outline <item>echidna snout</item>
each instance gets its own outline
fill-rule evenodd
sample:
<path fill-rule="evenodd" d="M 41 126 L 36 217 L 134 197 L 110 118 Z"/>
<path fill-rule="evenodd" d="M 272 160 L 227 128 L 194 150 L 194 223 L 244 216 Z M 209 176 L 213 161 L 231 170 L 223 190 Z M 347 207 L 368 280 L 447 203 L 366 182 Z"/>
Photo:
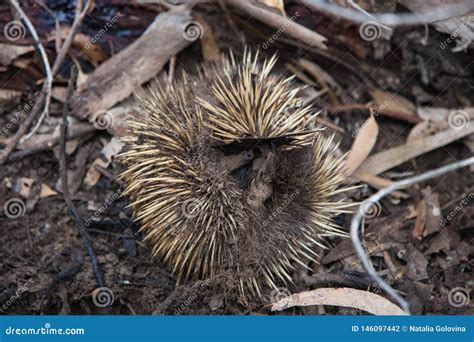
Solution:
<path fill-rule="evenodd" d="M 177 276 L 179 280 L 189 278 L 209 278 L 221 276 L 232 279 L 241 294 L 260 296 L 264 287 L 275 288 L 292 281 L 292 272 L 317 259 L 316 246 L 324 246 L 324 236 L 344 234 L 331 220 L 334 215 L 344 212 L 350 204 L 332 198 L 345 190 L 339 188 L 343 180 L 343 162 L 335 156 L 330 137 L 326 138 L 316 127 L 316 115 L 309 106 L 294 106 L 301 101 L 291 79 L 272 73 L 277 58 L 265 59 L 260 63 L 258 54 L 245 53 L 243 59 L 237 62 L 232 55 L 223 58 L 220 65 L 202 72 L 198 77 L 185 76 L 168 89 L 156 83 L 137 97 L 144 114 L 129 122 L 130 133 L 125 139 L 126 147 L 120 158 L 126 167 L 121 177 L 126 183 L 125 193 L 130 197 L 135 216 L 153 249 L 153 254 L 162 258 Z M 191 202 L 195 208 L 188 214 L 182 208 Z"/>

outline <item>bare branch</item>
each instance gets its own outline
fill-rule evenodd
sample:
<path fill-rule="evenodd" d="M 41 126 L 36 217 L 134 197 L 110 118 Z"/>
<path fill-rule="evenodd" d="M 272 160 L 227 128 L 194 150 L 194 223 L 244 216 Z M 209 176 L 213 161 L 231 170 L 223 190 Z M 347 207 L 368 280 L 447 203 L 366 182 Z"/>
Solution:
<path fill-rule="evenodd" d="M 71 216 L 76 226 L 91 259 L 93 269 L 98 287 L 106 287 L 105 279 L 99 264 L 89 235 L 80 216 L 71 199 L 68 186 L 67 165 L 65 148 L 66 144 L 66 139 L 68 127 L 68 123 L 67 118 L 69 110 L 69 103 L 72 96 L 76 79 L 77 73 L 74 67 L 71 72 L 71 75 L 68 86 L 68 93 L 67 98 L 64 104 L 62 122 L 60 132 L 59 150 L 60 156 L 59 158 L 60 168 L 61 186 L 64 199 L 67 205 L 69 213 Z"/>
<path fill-rule="evenodd" d="M 32 36 L 36 46 L 40 53 L 41 58 L 43 62 L 46 75 L 46 82 L 44 83 L 42 91 L 45 95 L 45 102 L 43 110 L 37 123 L 35 127 L 32 131 L 22 138 L 22 142 L 26 140 L 32 136 L 43 120 L 48 114 L 51 97 L 53 77 L 47 55 L 43 45 L 40 40 L 35 28 L 34 27 L 31 22 L 22 9 L 17 0 L 9 0 L 11 4 L 27 27 Z"/>
<path fill-rule="evenodd" d="M 437 169 L 426 172 L 416 176 L 404 179 L 394 183 L 390 186 L 382 189 L 370 197 L 361 204 L 358 211 L 353 217 L 351 224 L 350 233 L 355 249 L 364 267 L 368 273 L 380 286 L 390 296 L 402 307 L 405 312 L 409 313 L 409 304 L 388 284 L 377 274 L 363 246 L 359 236 L 359 230 L 361 221 L 364 214 L 367 210 L 367 207 L 374 203 L 376 203 L 381 199 L 396 190 L 402 189 L 414 184 L 428 180 L 470 165 L 474 165 L 474 157 L 472 157 L 467 159 L 446 165 Z"/>
<path fill-rule="evenodd" d="M 248 1 L 229 1 L 228 3 L 266 24 L 276 29 L 283 30 L 286 34 L 307 44 L 322 49 L 327 49 L 325 42 L 327 39 L 323 36 L 297 23 L 290 19 L 271 12 L 255 5 Z"/>
<path fill-rule="evenodd" d="M 300 0 L 300 2 L 313 9 L 320 12 L 356 23 L 361 24 L 371 19 L 381 25 L 394 26 L 416 25 L 430 23 L 464 15 L 474 10 L 474 2 L 469 1 L 459 4 L 458 3 L 441 6 L 429 13 L 416 13 L 404 14 L 382 13 L 371 13 L 370 17 L 365 14 L 355 10 L 339 6 L 326 1 L 314 0 Z"/>

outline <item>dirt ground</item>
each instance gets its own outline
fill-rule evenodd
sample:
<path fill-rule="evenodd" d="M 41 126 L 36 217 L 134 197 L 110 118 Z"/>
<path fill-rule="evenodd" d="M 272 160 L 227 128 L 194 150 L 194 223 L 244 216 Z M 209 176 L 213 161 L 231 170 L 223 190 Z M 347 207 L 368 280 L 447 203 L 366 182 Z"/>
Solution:
<path fill-rule="evenodd" d="M 275 299 L 275 293 L 265 293 L 263 300 L 244 304 L 233 294 L 219 292 L 206 281 L 177 283 L 173 275 L 158 258 L 151 258 L 151 250 L 134 222 L 127 198 L 119 196 L 123 186 L 117 177 L 124 168 L 113 160 L 93 186 L 82 184 L 86 174 L 113 136 L 105 130 L 98 130 L 79 138 L 67 160 L 72 175 L 73 201 L 84 221 L 108 287 L 103 296 L 113 296 L 113 303 L 105 307 L 97 303 L 97 285 L 89 256 L 56 183 L 60 177 L 57 146 L 0 166 L 0 203 L 2 208 L 9 199 L 18 198 L 25 204 L 25 214 L 13 218 L 0 214 L 0 314 L 116 314 L 125 315 L 186 314 L 236 315 L 249 314 L 309 315 L 334 314 L 363 315 L 368 313 L 356 309 L 332 306 L 297 307 L 276 313 L 270 310 L 269 302 Z M 281 32 L 270 45 L 269 40 L 277 31 L 244 13 L 210 4 L 198 4 L 191 12 L 208 24 L 221 52 L 231 50 L 242 56 L 244 45 L 270 56 L 278 52 L 277 71 L 290 75 L 296 69 L 300 71 L 295 83 L 319 90 L 322 86 L 309 72 L 297 67 L 297 60 L 304 58 L 315 63 L 337 83 L 314 100 L 314 109 L 323 109 L 321 116 L 337 139 L 343 152 L 350 150 L 358 131 L 368 117 L 368 110 L 355 107 L 344 109 L 344 105 L 365 104 L 374 99 L 374 89 L 396 94 L 410 102 L 416 109 L 427 107 L 448 109 L 473 107 L 474 91 L 474 50 L 467 48 L 459 53 L 440 46 L 450 35 L 439 32 L 432 26 L 397 27 L 389 40 L 366 41 L 360 37 L 358 25 L 318 13 L 296 2 L 286 2 L 285 9 L 288 18 L 298 13 L 296 22 L 322 34 L 328 39 L 328 50 L 313 49 Z M 474 286 L 474 170 L 467 167 L 404 189 L 405 199 L 388 196 L 381 200 L 373 216 L 366 218 L 363 233 L 374 267 L 410 304 L 412 313 L 426 315 L 438 314 L 457 315 L 474 314 L 474 303 L 471 299 Z M 310 264 L 311 271 L 293 275 L 296 283 L 281 291 L 292 293 L 324 287 L 352 287 L 385 296 L 376 283 L 369 277 L 356 256 L 350 238 L 330 238 L 330 248 L 324 251 L 319 264 Z M 99 40 L 98 44 L 106 59 L 124 49 L 142 34 L 158 13 L 166 9 L 158 5 L 127 5 L 125 1 L 97 1 L 79 31 L 90 38 L 117 12 L 123 13 L 120 18 Z M 0 67 L 0 88 L 14 90 L 20 95 L 1 102 L 0 128 L 11 122 L 14 108 L 27 102 L 40 87 L 44 78 L 41 61 L 37 53 L 31 52 L 21 57 L 23 62 Z M 382 176 L 393 181 L 439 167 L 474 155 L 465 140 L 459 139 L 384 171 Z M 383 114 L 376 116 L 379 133 L 371 155 L 405 143 L 415 123 Z M 51 58 L 55 55 L 55 41 L 44 38 L 55 28 L 54 18 L 33 0 L 22 4 L 26 14 L 30 16 Z M 176 74 L 183 70 L 193 73 L 198 64 L 205 61 L 203 55 L 207 43 L 202 39 L 189 45 L 176 55 Z M 103 62 L 100 55 L 83 56 L 76 45 L 64 64 L 80 63 L 83 73 L 90 73 Z M 70 26 L 73 19 L 74 1 L 44 1 L 57 16 L 61 25 Z M 360 180 L 362 186 L 348 194 L 351 201 L 362 201 L 378 190 Z M 59 123 L 63 104 L 57 97 L 53 97 L 48 124 L 54 127 Z M 9 4 L 1 3 L 0 8 L 0 24 L 13 20 Z M 70 71 L 64 67 L 54 84 L 65 89 Z M 352 215 L 344 214 L 335 219 L 348 232 Z M 23 120 L 17 120 L 1 139 L 11 137 Z M 32 45 L 33 41 L 28 34 L 15 44 Z M 387 10 L 368 1 L 371 12 Z M 56 193 L 48 197 L 41 189 L 42 184 Z M 458 294 L 463 304 L 452 303 Z M 2 36 L 0 42 L 12 44 Z M 395 8 L 406 11 L 399 3 Z"/>

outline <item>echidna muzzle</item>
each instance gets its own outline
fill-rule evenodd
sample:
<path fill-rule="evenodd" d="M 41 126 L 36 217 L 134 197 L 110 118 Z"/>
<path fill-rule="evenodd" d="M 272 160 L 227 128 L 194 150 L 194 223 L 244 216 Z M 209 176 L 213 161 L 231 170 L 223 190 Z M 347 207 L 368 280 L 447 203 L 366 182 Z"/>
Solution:
<path fill-rule="evenodd" d="M 332 216 L 346 211 L 349 204 L 341 200 L 334 200 L 334 196 L 345 190 L 339 188 L 344 178 L 342 170 L 343 164 L 335 155 L 331 140 L 314 131 L 316 116 L 309 107 L 294 107 L 298 90 L 286 79 L 271 73 L 275 58 L 258 63 L 258 54 L 253 57 L 247 52 L 239 65 L 232 56 L 223 59 L 221 67 L 206 72 L 196 79 L 186 76 L 166 93 L 163 87 L 156 85 L 137 98 L 145 113 L 128 124 L 132 132 L 126 139 L 126 148 L 120 157 L 127 169 L 121 175 L 127 185 L 125 192 L 131 198 L 135 216 L 152 246 L 154 255 L 159 255 L 177 275 L 179 279 L 225 277 L 227 284 L 237 285 L 241 295 L 260 295 L 263 287 L 275 288 L 292 280 L 291 274 L 295 269 L 305 267 L 317 258 L 317 247 L 323 247 L 323 236 L 343 234 L 332 221 Z M 210 83 L 211 87 L 202 87 L 203 83 Z"/>

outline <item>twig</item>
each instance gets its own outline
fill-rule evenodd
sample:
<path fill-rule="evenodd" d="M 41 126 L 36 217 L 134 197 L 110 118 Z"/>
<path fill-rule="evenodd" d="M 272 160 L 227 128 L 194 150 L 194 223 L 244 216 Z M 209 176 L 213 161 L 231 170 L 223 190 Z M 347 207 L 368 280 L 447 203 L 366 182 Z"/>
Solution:
<path fill-rule="evenodd" d="M 395 26 L 415 25 L 428 23 L 445 20 L 455 17 L 461 16 L 471 12 L 474 8 L 474 4 L 471 0 L 460 4 L 459 3 L 440 6 L 431 12 L 427 13 L 394 14 L 392 13 L 372 13 L 370 18 L 365 14 L 355 10 L 339 6 L 326 1 L 314 0 L 300 0 L 300 2 L 313 9 L 320 12 L 356 23 L 361 24 L 370 20 L 374 21 L 380 25 Z"/>
<path fill-rule="evenodd" d="M 65 149 L 68 124 L 67 118 L 69 109 L 69 103 L 73 93 L 75 81 L 76 81 L 77 71 L 74 66 L 71 71 L 71 75 L 68 86 L 67 95 L 63 110 L 62 123 L 60 129 L 60 135 L 59 150 L 60 175 L 61 179 L 63 196 L 68 208 L 69 213 L 73 220 L 82 238 L 84 244 L 91 259 L 93 269 L 98 287 L 106 287 L 105 279 L 94 251 L 90 237 L 79 214 L 72 201 L 70 195 L 68 185 L 66 153 Z"/>
<path fill-rule="evenodd" d="M 283 30 L 286 34 L 307 44 L 322 49 L 327 49 L 325 42 L 327 39 L 323 36 L 287 18 L 271 12 L 255 5 L 248 1 L 237 1 L 229 1 L 228 3 L 264 23 L 278 30 Z"/>
<path fill-rule="evenodd" d="M 19 160 L 32 155 L 52 148 L 59 143 L 60 138 L 59 136 L 55 136 L 31 148 L 26 149 L 16 152 L 12 153 L 10 157 L 7 162 L 15 162 Z M 85 124 L 78 127 L 78 128 L 73 131 L 68 132 L 67 141 L 78 138 L 82 137 L 90 133 L 97 132 L 101 132 L 92 125 Z"/>
<path fill-rule="evenodd" d="M 13 137 L 10 143 L 5 148 L 0 156 L 0 165 L 4 164 L 30 126 L 36 118 L 46 98 L 47 90 L 47 81 L 43 85 L 42 91 L 28 116 Z M 83 19 L 83 16 L 76 17 L 71 29 L 68 34 L 68 36 L 61 48 L 61 51 L 67 51 L 59 54 L 56 58 L 51 71 L 51 76 L 54 78 L 59 71 L 66 54 L 70 47 L 79 26 Z M 89 8 L 91 3 L 90 0 L 88 0 L 84 10 Z M 82 4 L 82 1 L 78 1 L 78 4 Z M 17 0 L 9 0 L 13 2 Z"/>
<path fill-rule="evenodd" d="M 22 142 L 26 140 L 32 136 L 43 120 L 47 116 L 49 111 L 49 107 L 51 99 L 52 86 L 53 78 L 51 69 L 45 49 L 39 38 L 35 28 L 27 16 L 22 9 L 17 0 L 9 0 L 10 4 L 11 4 L 27 27 L 34 41 L 36 46 L 40 53 L 41 58 L 43 62 L 46 75 L 46 82 L 44 83 L 42 91 L 45 95 L 45 102 L 43 110 L 37 123 L 33 130 L 21 139 Z"/>
<path fill-rule="evenodd" d="M 383 106 L 373 106 L 381 115 L 394 119 L 403 121 L 412 124 L 416 124 L 422 122 L 423 120 L 417 116 L 406 114 L 402 112 L 390 110 L 382 107 Z M 346 104 L 340 105 L 335 107 L 327 108 L 328 112 L 336 114 L 347 111 L 354 110 L 363 110 L 367 111 L 372 107 L 371 103 L 365 104 L 359 104 L 355 103 L 353 104 Z"/>
<path fill-rule="evenodd" d="M 370 205 L 376 203 L 381 199 L 396 190 L 402 189 L 416 183 L 422 182 L 470 165 L 474 165 L 474 157 L 472 157 L 461 161 L 455 162 L 444 166 L 437 169 L 426 172 L 419 175 L 395 182 L 390 186 L 380 190 L 361 204 L 358 211 L 353 217 L 351 224 L 350 233 L 355 249 L 364 267 L 369 274 L 380 286 L 390 296 L 402 307 L 405 312 L 409 313 L 409 304 L 388 284 L 377 274 L 360 240 L 359 233 L 360 223 L 365 212 Z"/>

